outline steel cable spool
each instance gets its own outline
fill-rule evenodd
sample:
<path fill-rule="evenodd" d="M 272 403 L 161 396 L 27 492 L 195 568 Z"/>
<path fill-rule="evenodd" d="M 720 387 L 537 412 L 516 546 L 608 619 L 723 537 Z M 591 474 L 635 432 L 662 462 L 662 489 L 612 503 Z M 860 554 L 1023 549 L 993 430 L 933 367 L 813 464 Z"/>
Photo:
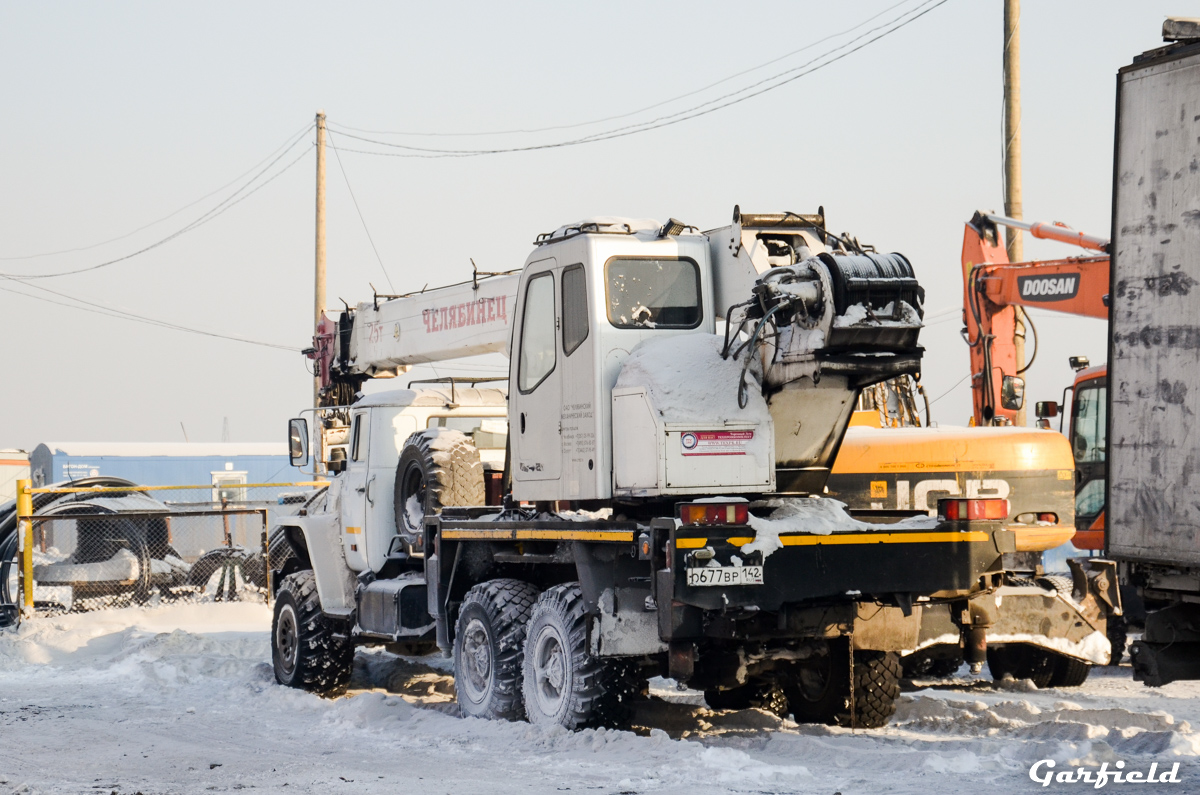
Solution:
<path fill-rule="evenodd" d="M 828 267 L 833 285 L 833 300 L 836 313 L 840 315 L 853 305 L 860 304 L 875 309 L 881 309 L 893 301 L 905 301 L 923 318 L 924 290 L 919 285 L 910 262 L 900 253 L 885 254 L 871 253 L 849 255 L 824 253 L 817 256 Z"/>

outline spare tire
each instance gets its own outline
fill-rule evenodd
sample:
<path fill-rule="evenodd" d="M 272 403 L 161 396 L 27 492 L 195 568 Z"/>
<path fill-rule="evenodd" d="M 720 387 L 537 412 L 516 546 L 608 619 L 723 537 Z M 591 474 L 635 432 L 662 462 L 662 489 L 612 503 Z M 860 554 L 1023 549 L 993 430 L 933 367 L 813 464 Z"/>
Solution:
<path fill-rule="evenodd" d="M 412 434 L 406 441 L 398 463 L 394 489 L 394 504 L 397 532 L 409 538 L 421 537 L 424 517 L 434 515 L 446 506 L 480 506 L 486 503 L 483 470 L 478 451 L 470 438 L 458 431 L 445 428 L 431 428 Z"/>

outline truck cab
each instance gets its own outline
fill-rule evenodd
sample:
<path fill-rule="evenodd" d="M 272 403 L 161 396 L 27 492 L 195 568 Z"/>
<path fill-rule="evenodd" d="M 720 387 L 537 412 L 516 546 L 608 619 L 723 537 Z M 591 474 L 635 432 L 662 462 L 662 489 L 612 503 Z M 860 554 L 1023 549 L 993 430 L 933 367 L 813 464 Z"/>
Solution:
<path fill-rule="evenodd" d="M 715 332 L 715 314 L 708 238 L 698 234 L 663 235 L 661 223 L 628 219 L 598 219 L 560 228 L 539 238 L 538 247 L 525 262 L 518 293 L 520 300 L 512 333 L 510 372 L 514 498 L 525 501 L 606 500 L 613 496 L 613 464 L 610 446 L 604 443 L 611 433 L 612 391 L 626 356 L 645 339 Z"/>

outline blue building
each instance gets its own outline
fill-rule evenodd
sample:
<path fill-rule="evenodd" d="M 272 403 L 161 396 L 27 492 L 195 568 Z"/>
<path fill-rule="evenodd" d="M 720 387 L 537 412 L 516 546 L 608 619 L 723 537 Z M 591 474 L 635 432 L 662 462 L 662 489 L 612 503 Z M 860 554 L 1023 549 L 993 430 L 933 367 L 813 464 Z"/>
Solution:
<path fill-rule="evenodd" d="M 240 484 L 291 482 L 311 480 L 311 476 L 290 465 L 286 443 L 90 443 L 51 442 L 38 445 L 29 456 L 30 476 L 35 487 L 88 477 L 103 476 L 123 478 L 141 485 L 212 485 L 215 501 L 222 486 Z"/>

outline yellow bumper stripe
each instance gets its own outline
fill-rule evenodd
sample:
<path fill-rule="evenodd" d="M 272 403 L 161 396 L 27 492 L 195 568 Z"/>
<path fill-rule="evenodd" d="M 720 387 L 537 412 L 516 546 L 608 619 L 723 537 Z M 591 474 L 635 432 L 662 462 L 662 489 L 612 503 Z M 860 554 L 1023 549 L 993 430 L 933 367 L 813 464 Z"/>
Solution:
<path fill-rule="evenodd" d="M 780 535 L 780 541 L 783 546 L 835 545 L 888 543 L 886 544 L 980 542 L 989 540 L 989 534 L 981 531 L 962 532 L 950 531 L 936 532 L 882 533 L 846 533 L 821 536 L 809 535 Z M 703 548 L 709 544 L 710 538 L 676 538 L 676 549 L 690 549 Z M 754 537 L 731 537 L 723 540 L 730 545 L 740 547 L 755 541 Z M 714 542 L 723 541 L 718 538 Z"/>

